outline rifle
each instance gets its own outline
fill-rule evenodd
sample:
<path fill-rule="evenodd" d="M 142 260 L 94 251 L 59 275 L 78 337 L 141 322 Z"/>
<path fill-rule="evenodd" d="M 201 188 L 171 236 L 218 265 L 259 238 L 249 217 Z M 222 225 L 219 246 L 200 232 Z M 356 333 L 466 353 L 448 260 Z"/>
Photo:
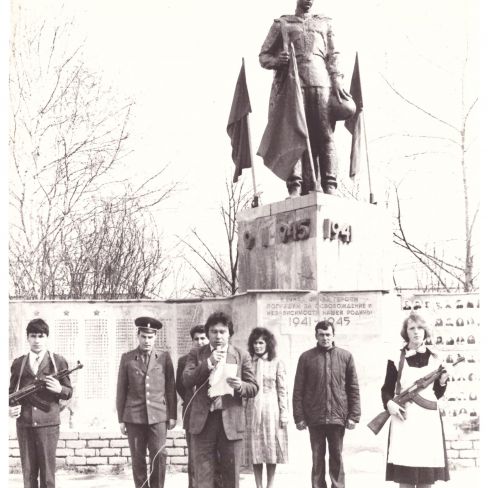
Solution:
<path fill-rule="evenodd" d="M 429 408 L 427 404 L 433 403 L 419 396 L 418 393 L 423 390 L 441 376 L 446 371 L 444 366 L 440 365 L 437 369 L 423 377 L 415 381 L 411 386 L 401 393 L 393 398 L 394 402 L 403 407 L 408 401 L 413 402 L 425 408 Z M 389 410 L 385 410 L 372 419 L 367 425 L 375 435 L 378 434 L 385 424 L 390 416 Z M 451 366 L 454 366 L 461 362 L 465 361 L 465 357 L 459 357 L 457 361 Z"/>
<path fill-rule="evenodd" d="M 24 387 L 9 395 L 9 406 L 14 406 L 19 404 L 24 398 L 28 398 L 31 403 L 45 412 L 49 411 L 50 407 L 48 402 L 38 397 L 37 393 L 46 388 L 46 381 L 43 379 L 39 379 L 34 382 Z M 83 364 L 77 361 L 77 366 L 71 369 L 63 369 L 52 375 L 52 377 L 58 380 L 67 376 L 79 369 L 83 368 Z"/>

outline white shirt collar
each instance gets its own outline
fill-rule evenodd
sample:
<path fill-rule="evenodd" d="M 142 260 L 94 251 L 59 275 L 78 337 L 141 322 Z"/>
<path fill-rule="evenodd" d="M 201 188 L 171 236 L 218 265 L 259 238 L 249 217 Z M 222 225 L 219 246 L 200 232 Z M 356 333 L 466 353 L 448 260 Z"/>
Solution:
<path fill-rule="evenodd" d="M 417 349 L 413 349 L 413 350 L 408 349 L 408 345 L 405 349 L 405 357 L 409 357 L 414 355 L 417 353 L 425 353 L 427 349 L 426 345 L 423 342 Z"/>
<path fill-rule="evenodd" d="M 29 360 L 31 367 L 35 364 L 37 356 L 38 357 L 39 357 L 38 365 L 39 364 L 42 362 L 47 351 L 45 349 L 38 354 L 32 351 L 29 351 Z"/>

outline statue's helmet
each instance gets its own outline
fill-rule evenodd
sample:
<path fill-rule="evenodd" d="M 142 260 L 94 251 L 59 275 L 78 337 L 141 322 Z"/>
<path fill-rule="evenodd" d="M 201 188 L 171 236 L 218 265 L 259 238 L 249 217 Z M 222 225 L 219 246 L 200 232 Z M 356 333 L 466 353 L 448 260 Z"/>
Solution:
<path fill-rule="evenodd" d="M 337 97 L 331 94 L 329 101 L 329 112 L 332 120 L 336 121 L 340 121 L 347 120 L 355 114 L 356 110 L 356 105 L 352 98 L 348 98 L 347 100 L 343 100 L 341 104 L 337 98 Z"/>

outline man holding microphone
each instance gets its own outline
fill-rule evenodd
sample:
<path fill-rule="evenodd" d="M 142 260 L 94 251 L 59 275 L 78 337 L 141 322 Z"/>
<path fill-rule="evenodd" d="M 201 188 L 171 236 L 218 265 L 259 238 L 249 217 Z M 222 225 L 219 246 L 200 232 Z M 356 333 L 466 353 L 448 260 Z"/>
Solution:
<path fill-rule="evenodd" d="M 183 383 L 186 388 L 196 387 L 196 392 L 192 401 L 189 425 L 189 431 L 191 435 L 191 448 L 195 470 L 196 485 L 200 488 L 213 488 L 215 475 L 215 458 L 220 460 L 223 486 L 227 488 L 238 488 L 243 434 L 245 429 L 245 417 L 242 401 L 243 397 L 254 397 L 259 389 L 252 370 L 251 359 L 248 353 L 229 344 L 230 337 L 234 334 L 233 323 L 229 316 L 222 312 L 215 312 L 209 316 L 205 325 L 205 331 L 210 343 L 198 349 L 191 349 L 183 374 Z M 226 392 L 225 382 L 230 387 Z M 235 373 L 229 374 L 232 369 Z"/>

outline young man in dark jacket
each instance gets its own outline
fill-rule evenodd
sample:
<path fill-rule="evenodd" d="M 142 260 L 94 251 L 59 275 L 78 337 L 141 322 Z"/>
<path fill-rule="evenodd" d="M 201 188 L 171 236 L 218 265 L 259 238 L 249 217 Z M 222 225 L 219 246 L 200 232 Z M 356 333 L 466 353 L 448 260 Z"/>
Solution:
<path fill-rule="evenodd" d="M 59 436 L 60 414 L 60 400 L 69 400 L 72 395 L 72 388 L 68 375 L 59 380 L 52 375 L 68 367 L 66 360 L 61 356 L 47 351 L 47 342 L 49 334 L 48 324 L 42 318 L 35 318 L 28 323 L 26 330 L 30 350 L 26 355 L 16 358 L 12 364 L 9 391 L 9 395 L 39 380 L 44 380 L 46 385 L 44 389 L 22 400 L 19 405 L 9 407 L 9 416 L 17 419 L 17 435 L 21 460 L 24 484 L 25 488 L 37 487 L 44 488 L 55 488 L 56 449 Z"/>
<path fill-rule="evenodd" d="M 326 440 L 329 450 L 329 474 L 333 488 L 344 488 L 345 484 L 342 452 L 345 429 L 353 429 L 360 418 L 360 398 L 358 381 L 353 358 L 351 353 L 334 345 L 335 330 L 333 324 L 321 320 L 314 328 L 318 346 L 305 352 L 300 356 L 295 377 L 293 396 L 293 414 L 297 429 L 302 430 L 308 427 L 313 457 L 312 474 L 312 488 L 323 488 L 327 486 L 325 479 L 325 466 Z"/>

